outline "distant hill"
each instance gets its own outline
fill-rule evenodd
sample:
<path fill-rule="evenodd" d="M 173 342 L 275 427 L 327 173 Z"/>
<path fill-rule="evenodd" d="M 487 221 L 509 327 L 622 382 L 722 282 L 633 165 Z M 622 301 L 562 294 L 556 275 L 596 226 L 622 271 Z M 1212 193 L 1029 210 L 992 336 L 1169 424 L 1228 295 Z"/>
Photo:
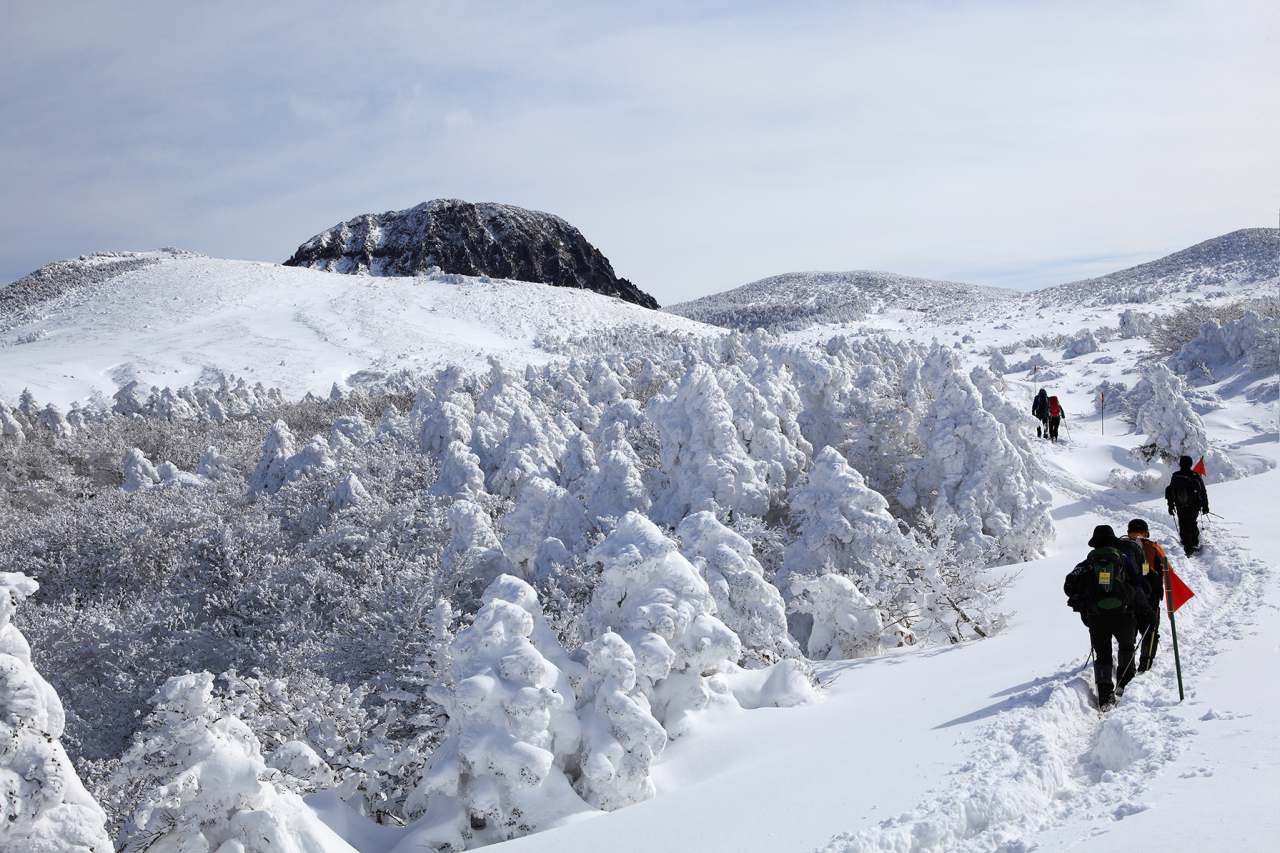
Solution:
<path fill-rule="evenodd" d="M 1154 261 L 1096 278 L 1069 283 L 1036 291 L 1031 294 L 1042 307 L 1058 307 L 1070 305 L 1101 305 L 1152 302 L 1181 291 L 1200 298 L 1216 290 L 1233 291 L 1280 277 L 1280 228 L 1254 228 L 1239 230 L 1208 240 Z"/>
<path fill-rule="evenodd" d="M 412 276 L 427 273 L 434 267 L 445 273 L 524 281 L 589 290 L 649 308 L 658 308 L 656 300 L 626 279 L 618 278 L 607 258 L 566 221 L 554 215 L 496 203 L 475 204 L 455 199 L 436 199 L 402 211 L 362 215 L 324 231 L 302 244 L 285 265 L 349 274 L 365 273 L 377 276 Z"/>
<path fill-rule="evenodd" d="M 936 281 L 872 271 L 788 273 L 764 279 L 718 294 L 667 307 L 666 311 L 713 325 L 745 331 L 761 328 L 776 332 L 795 331 L 815 325 L 858 321 L 882 307 L 941 312 L 956 310 L 968 311 L 977 305 L 1019 298 L 1017 291 L 960 283 Z"/>

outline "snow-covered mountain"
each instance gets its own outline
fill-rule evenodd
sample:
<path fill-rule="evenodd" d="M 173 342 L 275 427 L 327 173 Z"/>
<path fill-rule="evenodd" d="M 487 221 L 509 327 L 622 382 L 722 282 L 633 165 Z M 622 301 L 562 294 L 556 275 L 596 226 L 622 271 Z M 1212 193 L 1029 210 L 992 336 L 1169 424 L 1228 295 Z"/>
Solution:
<path fill-rule="evenodd" d="M 592 338 L 597 349 L 626 348 L 628 336 L 704 335 L 713 331 L 692 321 L 585 290 L 436 272 L 415 277 L 340 275 L 304 268 L 210 258 L 174 249 L 155 252 L 95 255 L 51 264 L 0 290 L 0 399 L 13 400 L 27 387 L 41 400 L 66 408 L 73 400 L 87 401 L 95 392 L 109 396 L 127 382 L 176 389 L 231 372 L 281 390 L 289 399 L 377 380 L 404 370 L 419 370 L 450 363 L 478 367 L 490 356 L 543 363 L 566 340 Z"/>
<path fill-rule="evenodd" d="M 803 272 L 774 276 L 721 293 L 666 307 L 665 311 L 713 325 L 745 331 L 762 328 L 776 332 L 793 331 L 811 326 L 857 322 L 884 308 L 897 308 L 930 313 L 930 321 L 943 325 L 946 321 L 971 316 L 975 310 L 1017 299 L 1020 295 L 1018 291 L 908 277 L 884 272 L 855 271 L 851 272 Z"/>
<path fill-rule="evenodd" d="M 455 199 L 437 199 L 406 210 L 360 216 L 323 231 L 301 245 L 285 265 L 352 274 L 365 273 L 378 276 L 415 276 L 437 269 L 446 273 L 519 280 L 594 291 L 649 308 L 658 308 L 657 301 L 627 280 L 617 277 L 608 259 L 565 220 L 553 215 L 495 203 L 474 204 Z"/>
<path fill-rule="evenodd" d="M 1235 231 L 1151 262 L 1096 278 L 1026 292 L 906 277 L 888 273 L 863 271 L 794 273 L 770 277 L 728 291 L 664 308 L 666 312 L 741 331 L 763 328 L 779 333 L 819 326 L 855 324 L 887 310 L 904 310 L 928 314 L 920 322 L 940 328 L 996 315 L 1032 317 L 1046 310 L 1164 302 L 1168 305 L 1189 299 L 1219 299 L 1266 293 L 1269 283 L 1280 277 L 1280 229 L 1258 228 Z"/>
<path fill-rule="evenodd" d="M 1160 259 L 1093 279 L 1069 283 L 1036 291 L 1031 295 L 1038 305 L 1045 308 L 1082 307 L 1154 302 L 1173 297 L 1199 299 L 1238 294 L 1242 289 L 1259 290 L 1259 286 L 1280 277 L 1280 228 L 1254 228 L 1240 230 L 1208 240 Z"/>
<path fill-rule="evenodd" d="M 0 777 L 13 779 L 0 850 L 101 849 L 107 822 L 125 849 L 305 849 L 325 853 L 464 849 L 502 841 L 515 850 L 688 848 L 831 853 L 1143 849 L 1263 849 L 1278 832 L 1280 694 L 1271 678 L 1280 601 L 1277 528 L 1277 322 L 1274 304 L 1228 309 L 1275 286 L 1265 266 L 1193 291 L 1187 274 L 1140 305 L 1104 303 L 1105 287 L 1052 305 L 1024 295 L 880 277 L 844 294 L 878 293 L 857 316 L 812 291 L 814 312 L 744 334 L 578 290 L 460 275 L 351 276 L 165 251 L 80 258 L 42 268 L 0 300 L 0 612 L 0 706 L 17 748 L 0 753 Z M 1154 668 L 1133 681 L 1115 712 L 1097 713 L 1086 631 L 1060 592 L 1096 524 L 1124 525 L 1143 517 L 1196 596 L 1177 613 L 1185 701 L 1180 701 L 1166 623 Z M 1162 495 L 1171 453 L 1205 455 L 1213 509 L 1198 556 L 1184 558 Z M 1060 397 L 1067 414 L 1058 444 L 1036 439 L 1028 404 L 1038 384 Z M 1171 357 L 1155 357 L 1152 316 L 1189 315 Z M 1199 270 L 1246 269 L 1226 253 Z"/>

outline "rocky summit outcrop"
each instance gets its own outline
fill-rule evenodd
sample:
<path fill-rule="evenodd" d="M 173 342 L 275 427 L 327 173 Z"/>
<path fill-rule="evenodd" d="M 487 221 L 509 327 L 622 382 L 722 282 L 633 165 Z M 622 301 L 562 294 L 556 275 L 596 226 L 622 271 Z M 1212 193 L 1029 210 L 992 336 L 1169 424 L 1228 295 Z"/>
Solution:
<path fill-rule="evenodd" d="M 363 215 L 326 230 L 302 244 L 285 265 L 352 274 L 363 273 L 386 276 L 411 276 L 428 272 L 434 266 L 446 273 L 509 279 L 591 290 L 645 307 L 658 309 L 656 300 L 616 274 L 607 258 L 584 238 L 578 230 L 557 216 L 496 203 L 475 204 L 455 199 L 437 199 L 403 211 Z"/>

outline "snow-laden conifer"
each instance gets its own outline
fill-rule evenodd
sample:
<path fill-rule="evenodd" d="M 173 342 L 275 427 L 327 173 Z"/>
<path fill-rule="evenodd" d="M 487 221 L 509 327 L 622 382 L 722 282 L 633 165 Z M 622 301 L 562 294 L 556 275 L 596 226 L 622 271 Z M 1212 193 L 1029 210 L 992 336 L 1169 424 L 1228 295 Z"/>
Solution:
<path fill-rule="evenodd" d="M 707 582 L 716 607 L 716 616 L 742 640 L 744 659 L 759 664 L 770 664 L 798 654 L 798 649 L 788 633 L 785 606 L 781 593 L 763 577 L 763 568 L 755 558 L 750 543 L 740 535 L 718 522 L 712 513 L 704 512 L 688 516 L 674 532 L 681 545 L 681 554 L 697 568 Z"/>
<path fill-rule="evenodd" d="M 534 613 L 519 604 L 496 596 L 514 588 L 521 599 L 533 592 L 513 579 L 498 578 L 501 591 L 491 590 L 472 625 L 460 632 L 451 645 L 447 683 L 432 692 L 449 716 L 445 742 L 435 751 L 405 806 L 409 814 L 421 816 L 403 843 L 438 849 L 448 844 L 454 851 L 513 838 L 547 827 L 590 809 L 573 791 L 556 756 L 569 756 L 577 750 L 581 732 L 574 709 L 575 698 L 566 674 L 530 641 L 537 621 Z"/>
<path fill-rule="evenodd" d="M 513 509 L 498 520 L 499 526 L 508 532 L 502 546 L 506 555 L 525 577 L 531 577 L 534 560 L 543 541 L 549 538 L 556 539 L 566 550 L 580 550 L 589 528 L 585 512 L 580 501 L 566 490 L 544 477 L 534 477 L 527 481 Z"/>
<path fill-rule="evenodd" d="M 20 603 L 38 590 L 38 583 L 22 573 L 0 573 L 0 848 L 7 853 L 109 853 L 114 850 L 105 830 L 106 815 L 84 788 L 61 743 L 66 718 L 58 695 L 33 666 L 28 642 L 12 621 Z"/>
<path fill-rule="evenodd" d="M 1149 465 L 1158 460 L 1172 464 L 1182 455 L 1190 456 L 1193 460 L 1206 459 L 1207 482 L 1219 482 L 1239 477 L 1238 469 L 1223 452 L 1210 446 L 1203 420 L 1191 406 L 1185 395 L 1185 382 L 1164 364 L 1156 364 L 1146 369 L 1139 384 L 1151 394 L 1136 412 L 1135 427 L 1146 435 L 1142 445 L 1133 449 L 1129 455 Z"/>
<path fill-rule="evenodd" d="M 267 767 L 256 735 L 212 693 L 213 677 L 206 672 L 173 677 L 158 691 L 147 726 L 121 760 L 121 784 L 150 786 L 122 835 L 124 849 L 163 853 L 230 850 L 239 853 L 290 853 L 316 849 L 341 853 L 353 850 L 318 818 L 299 796 L 276 785 L 279 771 Z"/>
<path fill-rule="evenodd" d="M 603 565 L 601 578 L 584 617 L 592 639 L 614 630 L 634 651 L 638 687 L 649 700 L 654 716 L 674 738 L 686 729 L 690 716 L 713 701 L 733 704 L 733 698 L 712 690 L 707 677 L 731 670 L 741 655 L 741 641 L 715 615 L 715 603 L 705 579 L 678 551 L 678 546 L 645 517 L 634 512 L 626 514 L 612 533 L 589 553 L 589 559 Z"/>
<path fill-rule="evenodd" d="M 625 514 L 632 511 L 646 513 L 652 503 L 641 477 L 641 460 L 627 439 L 624 423 L 616 422 L 604 430 L 601 441 L 597 467 L 584 479 L 586 504 L 592 524 L 599 530 L 608 530 Z"/>
<path fill-rule="evenodd" d="M 961 371 L 957 354 L 942 347 L 933 348 L 921 370 L 934 397 L 917 429 L 925 455 L 910 466 L 898 500 L 907 511 L 918 507 L 934 516 L 953 509 L 962 524 L 957 539 L 964 554 L 992 553 L 1005 561 L 1037 557 L 1052 530 L 1045 500 L 1040 497 L 1021 454 L 1009 438 L 1003 425 L 983 406 L 982 394 Z"/>
<path fill-rule="evenodd" d="M 473 501 L 480 495 L 485 493 L 484 475 L 479 465 L 479 460 L 466 443 L 455 439 L 449 443 L 441 457 L 439 474 L 437 480 L 431 487 L 432 494 L 455 499 Z"/>
<path fill-rule="evenodd" d="M 247 484 L 249 494 L 273 494 L 285 482 L 289 472 L 289 461 L 295 454 L 296 442 L 292 432 L 283 420 L 276 420 L 270 430 L 264 444 L 260 458 Z"/>
<path fill-rule="evenodd" d="M 878 605 L 862 592 L 852 578 L 828 572 L 815 576 L 794 577 L 791 583 L 792 610 L 812 617 L 812 628 L 806 646 L 806 655 L 815 660 L 838 660 L 873 656 L 880 653 L 884 627 Z"/>
<path fill-rule="evenodd" d="M 661 462 L 663 471 L 669 479 L 669 485 L 652 509 L 655 518 L 673 526 L 691 512 L 710 511 L 721 517 L 734 513 L 762 516 L 769 508 L 770 488 L 757 462 L 751 459 L 734 425 L 734 411 L 717 381 L 714 371 L 703 362 L 691 368 L 674 388 L 652 398 L 645 410 L 661 435 Z"/>

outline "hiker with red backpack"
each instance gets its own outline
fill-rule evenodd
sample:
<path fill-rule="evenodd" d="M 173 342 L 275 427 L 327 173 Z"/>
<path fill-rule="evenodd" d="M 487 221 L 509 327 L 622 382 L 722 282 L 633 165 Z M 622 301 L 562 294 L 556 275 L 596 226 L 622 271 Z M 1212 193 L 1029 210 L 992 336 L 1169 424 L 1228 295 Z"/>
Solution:
<path fill-rule="evenodd" d="M 1159 641 L 1160 605 L 1164 597 L 1165 573 L 1169 566 L 1168 558 L 1160 544 L 1150 539 L 1148 523 L 1142 519 L 1132 519 L 1128 525 L 1128 535 L 1119 540 L 1137 555 L 1140 561 L 1140 574 L 1143 587 L 1150 609 L 1149 613 L 1135 613 L 1137 622 L 1139 657 L 1137 672 L 1145 672 L 1151 669 Z"/>
<path fill-rule="evenodd" d="M 1098 525 L 1089 541 L 1090 554 L 1065 577 L 1064 588 L 1070 606 L 1079 613 L 1088 627 L 1095 660 L 1094 671 L 1099 711 L 1110 710 L 1136 672 L 1134 663 L 1137 622 L 1140 617 L 1145 623 L 1151 620 L 1150 605 L 1141 584 L 1139 570 L 1110 525 Z M 1113 657 L 1112 639 L 1118 646 L 1118 657 Z"/>
<path fill-rule="evenodd" d="M 1059 426 L 1061 420 L 1065 418 L 1065 412 L 1061 405 L 1057 396 L 1049 396 L 1047 402 L 1048 424 L 1048 436 L 1053 443 L 1057 443 Z"/>
<path fill-rule="evenodd" d="M 1186 556 L 1191 557 L 1200 547 L 1200 534 L 1197 517 L 1202 513 L 1209 514 L 1206 488 L 1202 474 L 1192 467 L 1191 456 L 1180 456 L 1179 469 L 1172 474 L 1170 483 L 1166 490 L 1166 498 L 1169 514 L 1177 516 L 1181 542 Z"/>

